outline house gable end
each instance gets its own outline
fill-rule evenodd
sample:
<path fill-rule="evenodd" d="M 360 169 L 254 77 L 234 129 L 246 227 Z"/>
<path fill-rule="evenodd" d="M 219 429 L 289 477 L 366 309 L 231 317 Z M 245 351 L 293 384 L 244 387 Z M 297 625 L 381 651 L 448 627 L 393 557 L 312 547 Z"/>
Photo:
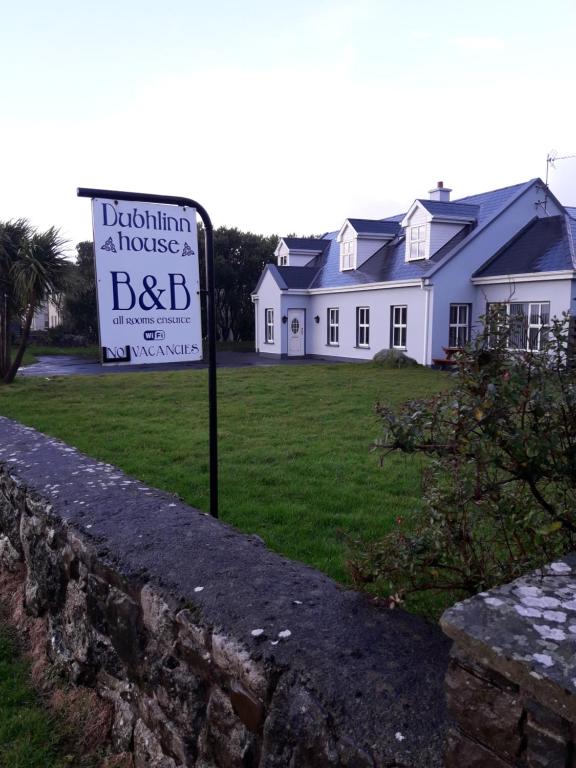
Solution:
<path fill-rule="evenodd" d="M 512 195 L 506 198 L 504 202 L 492 213 L 481 222 L 478 226 L 471 230 L 465 238 L 439 260 L 433 263 L 427 275 L 429 278 L 440 271 L 466 248 L 472 242 L 484 232 L 498 219 L 508 210 L 513 206 L 529 191 L 534 188 L 537 183 L 542 184 L 541 179 L 533 179 L 523 184 L 519 185 Z M 499 192 L 502 190 L 497 190 L 494 192 Z M 474 196 L 477 198 L 481 196 Z"/>
<path fill-rule="evenodd" d="M 287 290 L 288 286 L 287 285 L 275 264 L 267 264 L 261 274 L 258 282 L 251 296 L 256 298 L 265 279 L 269 274 L 275 282 L 280 290 Z"/>

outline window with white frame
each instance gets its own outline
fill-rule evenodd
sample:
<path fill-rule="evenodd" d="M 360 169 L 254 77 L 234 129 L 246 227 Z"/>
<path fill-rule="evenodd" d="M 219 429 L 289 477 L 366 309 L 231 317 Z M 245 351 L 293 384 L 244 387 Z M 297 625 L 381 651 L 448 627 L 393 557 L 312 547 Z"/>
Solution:
<path fill-rule="evenodd" d="M 288 264 L 288 255 L 286 254 L 280 254 L 278 257 L 278 263 L 277 261 L 278 266 L 287 266 Z"/>
<path fill-rule="evenodd" d="M 396 348 L 405 349 L 407 344 L 407 306 L 403 305 L 399 306 L 391 306 L 391 347 Z"/>
<path fill-rule="evenodd" d="M 492 303 L 487 305 L 487 314 L 492 315 L 496 312 L 505 312 L 508 320 L 509 329 L 508 348 L 513 349 L 531 351 L 541 350 L 545 341 L 550 319 L 550 302 L 511 302 L 509 303 Z"/>
<path fill-rule="evenodd" d="M 370 323 L 370 311 L 369 307 L 357 307 L 356 312 L 356 318 L 357 320 L 356 329 L 357 347 L 369 347 Z"/>
<path fill-rule="evenodd" d="M 408 245 L 408 256 L 410 260 L 424 259 L 426 256 L 426 232 L 427 228 L 425 224 L 423 225 L 413 226 L 409 228 L 408 236 L 409 240 Z"/>
<path fill-rule="evenodd" d="M 341 270 L 348 270 L 355 269 L 356 263 L 356 240 L 347 240 L 341 242 L 340 247 Z"/>
<path fill-rule="evenodd" d="M 265 343 L 272 344 L 274 343 L 274 310 L 268 307 L 265 311 Z"/>
<path fill-rule="evenodd" d="M 328 332 L 328 336 L 327 341 L 328 345 L 339 346 L 339 308 L 328 308 L 327 312 L 328 318 L 327 326 Z"/>
<path fill-rule="evenodd" d="M 448 346 L 453 348 L 462 347 L 467 344 L 470 338 L 470 304 L 450 304 L 449 327 L 449 339 Z"/>

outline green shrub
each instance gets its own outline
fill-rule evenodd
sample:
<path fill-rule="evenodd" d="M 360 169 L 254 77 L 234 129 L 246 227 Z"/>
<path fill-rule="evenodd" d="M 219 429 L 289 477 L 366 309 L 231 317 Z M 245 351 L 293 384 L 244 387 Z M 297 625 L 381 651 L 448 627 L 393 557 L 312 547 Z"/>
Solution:
<path fill-rule="evenodd" d="M 391 451 L 425 454 L 422 482 L 424 505 L 408 519 L 397 518 L 395 528 L 382 540 L 371 545 L 361 540 L 352 543 L 348 566 L 357 585 L 376 584 L 379 590 L 404 598 L 432 590 L 465 596 L 513 579 L 574 548 L 576 541 L 576 369 L 568 355 L 568 319 L 553 320 L 538 352 L 509 351 L 509 347 L 519 335 L 501 318 L 491 318 L 475 342 L 459 354 L 453 389 L 426 401 L 407 403 L 396 412 L 382 403 L 376 407 L 383 424 L 383 437 L 376 443 L 384 462 Z"/>
<path fill-rule="evenodd" d="M 373 363 L 385 369 L 393 369 L 418 366 L 418 362 L 401 351 L 394 349 L 383 349 L 376 353 L 373 358 Z"/>

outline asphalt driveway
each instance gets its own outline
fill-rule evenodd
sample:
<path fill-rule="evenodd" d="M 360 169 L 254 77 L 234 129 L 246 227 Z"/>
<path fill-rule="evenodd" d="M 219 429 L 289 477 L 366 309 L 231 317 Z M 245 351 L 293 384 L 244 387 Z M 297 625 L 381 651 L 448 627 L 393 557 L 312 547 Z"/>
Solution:
<path fill-rule="evenodd" d="M 49 378 L 56 376 L 85 375 L 96 375 L 145 371 L 190 370 L 200 370 L 208 367 L 207 361 L 186 363 L 139 365 L 103 365 L 98 361 L 88 360 L 71 355 L 56 355 L 52 356 L 39 356 L 37 363 L 21 368 L 18 375 Z M 327 358 L 290 358 L 280 359 L 263 357 L 255 353 L 251 353 L 228 351 L 217 352 L 217 366 L 223 368 L 234 368 L 255 366 L 260 367 L 267 367 L 281 365 L 309 365 L 329 363 L 340 363 L 344 361 Z"/>

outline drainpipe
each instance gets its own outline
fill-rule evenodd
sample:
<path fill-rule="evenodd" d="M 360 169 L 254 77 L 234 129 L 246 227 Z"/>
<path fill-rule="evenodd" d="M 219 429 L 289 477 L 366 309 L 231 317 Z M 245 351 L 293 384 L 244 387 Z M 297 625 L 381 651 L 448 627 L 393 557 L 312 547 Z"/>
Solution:
<path fill-rule="evenodd" d="M 432 361 L 428 359 L 430 323 L 430 315 L 431 295 L 433 287 L 428 278 L 423 278 L 422 281 L 421 287 L 425 292 L 425 307 L 424 332 L 423 365 L 430 365 Z"/>
<path fill-rule="evenodd" d="M 258 298 L 254 296 L 251 296 L 252 303 L 254 304 L 255 314 L 255 351 L 259 354 L 259 309 Z"/>

